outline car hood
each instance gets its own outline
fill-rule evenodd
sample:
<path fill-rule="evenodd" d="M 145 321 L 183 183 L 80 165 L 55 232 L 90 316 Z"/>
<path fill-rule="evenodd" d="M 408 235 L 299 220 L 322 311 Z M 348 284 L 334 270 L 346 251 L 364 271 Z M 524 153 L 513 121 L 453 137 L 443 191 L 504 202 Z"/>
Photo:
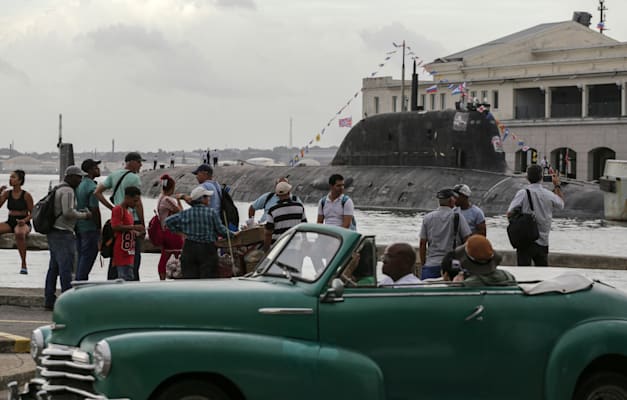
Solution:
<path fill-rule="evenodd" d="M 217 280 L 186 280 L 151 283 L 117 283 L 80 286 L 64 293 L 55 304 L 53 320 L 56 326 L 50 340 L 55 343 L 76 346 L 85 336 L 100 332 L 118 330 L 122 331 L 150 329 L 216 330 L 278 335 L 309 340 L 316 340 L 317 298 L 306 293 L 300 283 L 292 284 L 285 280 L 276 281 L 257 279 L 221 279 Z"/>

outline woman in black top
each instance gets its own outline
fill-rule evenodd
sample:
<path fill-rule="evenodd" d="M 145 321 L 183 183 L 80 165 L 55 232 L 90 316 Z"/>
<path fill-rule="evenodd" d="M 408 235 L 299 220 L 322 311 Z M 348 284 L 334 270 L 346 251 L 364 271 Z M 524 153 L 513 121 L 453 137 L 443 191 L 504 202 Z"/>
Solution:
<path fill-rule="evenodd" d="M 15 170 L 10 174 L 9 184 L 13 189 L 8 189 L 4 185 L 0 187 L 0 208 L 6 202 L 9 210 L 8 221 L 0 223 L 0 234 L 9 233 L 13 232 L 15 236 L 16 245 L 21 258 L 21 265 L 20 274 L 28 274 L 26 262 L 26 236 L 31 232 L 31 215 L 33 207 L 33 198 L 29 193 L 22 189 L 25 178 L 25 172 L 22 170 Z"/>

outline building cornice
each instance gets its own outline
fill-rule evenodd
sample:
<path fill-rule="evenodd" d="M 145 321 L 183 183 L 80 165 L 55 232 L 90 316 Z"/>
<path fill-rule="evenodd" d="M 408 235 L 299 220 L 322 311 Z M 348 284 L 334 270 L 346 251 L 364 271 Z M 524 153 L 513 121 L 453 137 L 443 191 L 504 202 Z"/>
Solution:
<path fill-rule="evenodd" d="M 627 115 L 626 117 L 606 118 L 594 118 L 590 117 L 586 118 L 558 119 L 545 119 L 531 120 L 509 119 L 499 119 L 501 122 L 509 127 L 554 127 L 573 126 L 592 125 L 596 126 L 601 125 L 627 125 Z M 494 114 L 498 116 L 498 111 Z"/>

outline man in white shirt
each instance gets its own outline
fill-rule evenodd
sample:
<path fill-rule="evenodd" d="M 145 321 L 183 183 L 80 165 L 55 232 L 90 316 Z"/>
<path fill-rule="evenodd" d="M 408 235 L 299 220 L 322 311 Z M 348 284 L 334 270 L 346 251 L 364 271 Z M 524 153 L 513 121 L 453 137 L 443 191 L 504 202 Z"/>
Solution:
<path fill-rule="evenodd" d="M 539 238 L 527 248 L 520 248 L 516 249 L 518 266 L 530 266 L 532 261 L 537 266 L 548 266 L 549 240 L 549 236 L 552 220 L 552 214 L 553 208 L 563 209 L 564 205 L 564 198 L 561 189 L 559 178 L 555 173 L 552 177 L 553 191 L 548 190 L 542 186 L 543 171 L 540 165 L 535 164 L 528 167 L 527 172 L 527 178 L 530 184 L 516 193 L 508 208 L 507 214 L 508 218 L 516 207 L 521 207 L 522 213 L 533 213 L 538 226 Z M 529 190 L 534 209 L 532 212 L 527 195 L 527 190 Z"/>
<path fill-rule="evenodd" d="M 348 229 L 355 230 L 353 224 L 354 208 L 354 204 L 351 198 L 344 194 L 344 178 L 338 174 L 333 174 L 329 179 L 330 190 L 327 196 L 322 198 L 318 203 L 317 223 L 339 226 Z"/>
<path fill-rule="evenodd" d="M 411 245 L 407 243 L 394 243 L 387 247 L 383 255 L 383 275 L 378 281 L 379 286 L 395 285 L 401 287 L 408 285 L 413 285 L 421 283 L 414 273 L 416 261 L 416 255 L 415 251 Z"/>

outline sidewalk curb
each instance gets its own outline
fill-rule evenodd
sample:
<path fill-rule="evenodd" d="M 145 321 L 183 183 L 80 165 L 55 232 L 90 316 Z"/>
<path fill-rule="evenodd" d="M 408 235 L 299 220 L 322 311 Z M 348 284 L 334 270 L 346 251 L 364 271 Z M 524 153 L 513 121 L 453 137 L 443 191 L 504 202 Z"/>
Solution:
<path fill-rule="evenodd" d="M 35 377 L 36 373 L 36 366 L 30 355 L 20 354 L 0 354 L 0 361 L 4 368 L 0 368 L 0 392 L 6 391 L 9 382 L 16 381 L 20 387 L 31 379 Z"/>
<path fill-rule="evenodd" d="M 30 307 L 32 308 L 37 307 L 44 308 L 44 302 L 43 289 L 31 288 L 0 288 L 0 305 Z"/>
<path fill-rule="evenodd" d="M 11 334 L 10 333 L 0 332 L 0 353 L 30 353 L 30 339 L 25 337 Z"/>

